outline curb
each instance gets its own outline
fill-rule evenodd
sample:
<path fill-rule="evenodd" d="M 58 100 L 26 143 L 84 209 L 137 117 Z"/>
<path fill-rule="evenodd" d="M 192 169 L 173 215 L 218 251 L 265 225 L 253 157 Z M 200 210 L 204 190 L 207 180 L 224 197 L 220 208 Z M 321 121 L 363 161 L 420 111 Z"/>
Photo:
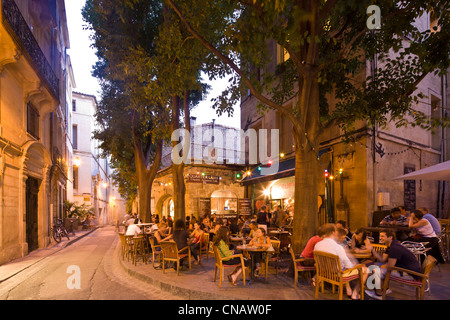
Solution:
<path fill-rule="evenodd" d="M 145 282 L 157 288 L 158 289 L 183 298 L 189 300 L 244 300 L 232 296 L 202 291 L 183 287 L 174 285 L 167 282 L 164 282 L 155 278 L 130 269 L 126 264 L 120 257 L 120 242 L 119 242 L 116 249 L 116 254 L 115 258 L 119 260 L 120 265 L 127 274 L 137 279 Z"/>

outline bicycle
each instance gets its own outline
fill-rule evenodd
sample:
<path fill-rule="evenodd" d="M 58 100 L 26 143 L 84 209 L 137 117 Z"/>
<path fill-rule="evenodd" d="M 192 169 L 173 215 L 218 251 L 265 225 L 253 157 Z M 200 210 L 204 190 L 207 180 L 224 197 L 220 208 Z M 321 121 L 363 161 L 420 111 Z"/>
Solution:
<path fill-rule="evenodd" d="M 61 241 L 63 237 L 67 237 L 68 240 L 70 240 L 69 235 L 67 231 L 63 225 L 62 220 L 63 219 L 58 219 L 58 223 L 52 227 L 52 234 L 54 239 L 57 243 L 61 242 Z"/>

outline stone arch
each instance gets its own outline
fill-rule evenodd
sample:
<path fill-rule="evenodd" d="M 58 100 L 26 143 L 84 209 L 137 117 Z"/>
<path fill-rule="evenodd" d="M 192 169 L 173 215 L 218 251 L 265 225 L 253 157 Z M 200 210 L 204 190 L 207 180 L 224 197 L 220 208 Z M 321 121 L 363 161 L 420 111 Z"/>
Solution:
<path fill-rule="evenodd" d="M 155 207 L 155 213 L 161 218 L 163 215 L 164 210 L 164 206 L 169 199 L 173 199 L 173 195 L 168 193 L 163 195 L 158 199 L 158 200 Z"/>
<path fill-rule="evenodd" d="M 47 149 L 41 142 L 37 141 L 28 141 L 23 147 L 22 169 L 24 174 L 28 176 L 32 176 L 42 180 L 46 180 L 46 172 L 48 168 L 52 165 L 51 154 Z"/>

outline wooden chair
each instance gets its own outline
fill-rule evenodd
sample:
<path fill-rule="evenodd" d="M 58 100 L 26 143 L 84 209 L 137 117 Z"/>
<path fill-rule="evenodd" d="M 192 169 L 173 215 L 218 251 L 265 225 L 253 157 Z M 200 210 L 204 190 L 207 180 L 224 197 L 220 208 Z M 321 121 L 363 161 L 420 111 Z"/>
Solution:
<path fill-rule="evenodd" d="M 177 267 L 177 275 L 179 275 L 180 267 L 180 259 L 187 257 L 188 257 L 189 267 L 190 270 L 191 268 L 191 253 L 189 247 L 185 247 L 179 250 L 178 250 L 176 242 L 172 241 L 161 241 L 161 250 L 163 254 L 163 273 L 165 273 L 165 262 L 168 261 L 175 263 L 176 263 Z"/>
<path fill-rule="evenodd" d="M 124 233 L 120 233 L 119 231 L 119 237 L 121 244 L 121 258 L 123 261 L 125 256 L 126 250 L 126 244 L 125 237 Z"/>
<path fill-rule="evenodd" d="M 214 256 L 214 252 L 213 245 L 214 247 L 213 241 L 209 241 L 208 252 L 208 256 L 210 253 L 213 257 Z"/>
<path fill-rule="evenodd" d="M 383 283 L 383 290 L 382 299 L 385 300 L 386 294 L 386 290 L 388 289 L 390 281 L 401 283 L 405 285 L 415 287 L 416 291 L 416 300 L 423 300 L 426 285 L 429 279 L 429 275 L 432 269 L 436 264 L 437 260 L 432 256 L 428 255 L 425 259 L 422 265 L 422 273 L 418 273 L 413 271 L 397 267 L 393 267 L 389 268 L 386 274 L 385 279 Z M 403 277 L 399 276 L 395 276 L 390 273 L 394 270 L 418 277 L 420 279 L 414 280 L 408 280 Z"/>
<path fill-rule="evenodd" d="M 133 264 L 136 265 L 136 263 L 139 257 L 141 257 L 144 263 L 147 264 L 147 255 L 145 243 L 145 238 L 141 235 L 133 238 Z"/>
<path fill-rule="evenodd" d="M 152 264 L 155 269 L 155 261 L 157 257 L 160 264 L 162 261 L 162 255 L 161 246 L 156 244 L 156 241 L 154 237 L 150 235 L 149 240 L 152 252 Z"/>
<path fill-rule="evenodd" d="M 332 283 L 332 291 L 334 294 L 335 286 L 336 284 L 339 288 L 339 300 L 342 300 L 343 296 L 344 285 L 351 281 L 359 278 L 360 282 L 360 296 L 362 301 L 364 298 L 364 289 L 362 265 L 358 264 L 352 268 L 342 271 L 339 256 L 319 251 L 314 251 L 314 257 L 316 268 L 316 282 L 315 299 L 318 299 L 319 289 L 320 287 L 324 292 L 324 282 Z M 357 273 L 349 276 L 345 275 L 354 270 L 357 270 Z"/>
<path fill-rule="evenodd" d="M 240 265 L 241 265 L 242 269 L 243 283 L 245 287 L 245 268 L 244 259 L 242 254 L 237 254 L 229 256 L 226 258 L 221 258 L 220 254 L 217 247 L 213 244 L 213 249 L 214 253 L 215 261 L 214 282 L 216 282 L 217 275 L 217 271 L 219 268 L 219 287 L 220 289 L 224 273 L 224 269 L 233 267 L 234 268 Z M 234 258 L 236 257 L 240 258 L 241 262 L 237 264 L 233 265 L 229 265 L 223 264 L 223 260 L 226 260 Z"/>
<path fill-rule="evenodd" d="M 387 246 L 386 245 L 378 244 L 371 244 L 372 246 L 378 254 L 382 256 L 386 250 L 387 248 Z"/>
<path fill-rule="evenodd" d="M 298 282 L 298 273 L 301 272 L 314 272 L 316 269 L 314 265 L 314 259 L 312 258 L 302 258 L 304 257 L 297 258 L 292 247 L 291 245 L 289 248 L 294 267 L 294 287 L 296 287 Z M 310 266 L 305 266 L 302 264 L 306 262 L 308 264 L 313 264 Z"/>
<path fill-rule="evenodd" d="M 268 272 L 269 262 L 272 262 L 276 264 L 276 275 L 278 275 L 279 262 L 280 256 L 280 241 L 270 239 L 273 249 L 274 247 L 275 252 L 266 254 L 265 265 L 265 280 L 267 281 Z"/>
<path fill-rule="evenodd" d="M 129 261 L 131 257 L 131 260 L 133 256 L 134 244 L 133 235 L 125 235 L 125 241 L 126 245 L 125 252 L 126 252 L 125 254 L 127 258 L 127 261 Z"/>
<path fill-rule="evenodd" d="M 210 234 L 206 232 L 205 231 L 200 242 L 200 247 L 198 253 L 199 258 L 201 261 L 202 253 L 206 255 L 207 260 L 208 262 L 209 256 L 209 247 L 210 243 L 209 238 Z"/>

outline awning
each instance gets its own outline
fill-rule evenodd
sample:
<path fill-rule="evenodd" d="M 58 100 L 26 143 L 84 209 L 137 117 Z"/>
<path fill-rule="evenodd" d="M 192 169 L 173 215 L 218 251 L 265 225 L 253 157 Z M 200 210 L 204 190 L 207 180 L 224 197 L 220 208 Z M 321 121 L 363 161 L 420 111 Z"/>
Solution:
<path fill-rule="evenodd" d="M 400 176 L 393 178 L 393 180 L 425 180 L 446 181 L 450 181 L 450 161 L 447 161 L 425 168 Z"/>
<path fill-rule="evenodd" d="M 251 175 L 245 177 L 241 182 L 242 185 L 245 186 L 274 180 L 295 175 L 295 157 L 281 162 L 279 164 L 278 172 L 274 174 L 268 175 L 261 175 L 261 172 L 256 168 L 252 170 Z"/>
<path fill-rule="evenodd" d="M 275 180 L 287 177 L 294 176 L 295 174 L 295 157 L 279 162 L 278 172 L 270 175 L 262 175 L 258 168 L 253 169 L 250 175 L 246 177 L 241 181 L 241 185 L 244 186 Z M 319 149 L 318 158 L 332 149 L 328 147 L 320 150 Z"/>

